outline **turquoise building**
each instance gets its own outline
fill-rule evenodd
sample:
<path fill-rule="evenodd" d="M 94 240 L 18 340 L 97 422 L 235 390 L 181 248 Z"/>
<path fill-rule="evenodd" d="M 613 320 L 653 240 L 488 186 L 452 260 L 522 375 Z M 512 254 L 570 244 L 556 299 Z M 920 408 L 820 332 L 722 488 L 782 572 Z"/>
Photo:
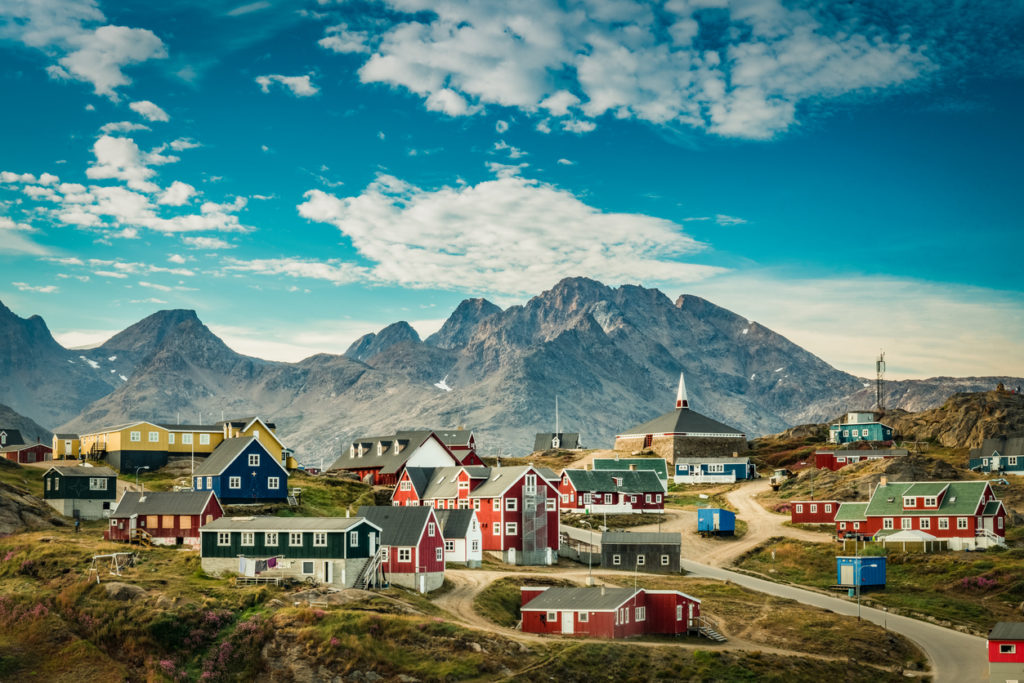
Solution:
<path fill-rule="evenodd" d="M 860 441 L 877 442 L 892 441 L 894 429 L 876 420 L 874 412 L 855 411 L 847 414 L 846 421 L 830 426 L 829 443 L 842 444 Z"/>

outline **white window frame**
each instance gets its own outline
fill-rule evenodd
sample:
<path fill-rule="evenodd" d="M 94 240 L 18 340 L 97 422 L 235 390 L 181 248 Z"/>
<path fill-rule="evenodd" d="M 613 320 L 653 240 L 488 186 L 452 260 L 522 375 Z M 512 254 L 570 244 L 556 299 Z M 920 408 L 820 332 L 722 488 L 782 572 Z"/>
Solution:
<path fill-rule="evenodd" d="M 266 546 L 279 546 L 279 532 L 265 532 L 264 545 Z"/>
<path fill-rule="evenodd" d="M 444 548 L 446 552 L 455 552 L 455 544 L 454 540 L 445 540 L 444 544 Z"/>
<path fill-rule="evenodd" d="M 90 491 L 104 491 L 108 490 L 107 482 L 107 478 L 103 477 L 89 477 L 89 487 Z"/>
<path fill-rule="evenodd" d="M 358 547 L 359 542 L 358 533 L 357 531 L 351 531 L 348 533 L 349 539 L 349 547 Z"/>
<path fill-rule="evenodd" d="M 411 488 L 411 483 L 408 479 L 404 479 L 400 483 L 399 490 L 404 491 L 409 491 Z"/>
<path fill-rule="evenodd" d="M 553 498 L 547 498 L 545 501 L 545 509 L 547 512 L 556 511 L 558 510 L 558 503 L 557 499 Z"/>
<path fill-rule="evenodd" d="M 928 507 L 932 508 L 937 507 L 937 497 L 924 497 L 924 507 Z"/>
<path fill-rule="evenodd" d="M 430 537 L 434 537 L 436 530 L 436 526 L 434 522 L 428 522 L 427 529 L 427 535 Z"/>
<path fill-rule="evenodd" d="M 267 488 L 271 490 L 275 490 L 279 489 L 280 485 L 280 477 L 267 477 Z"/>
<path fill-rule="evenodd" d="M 499 498 L 494 498 L 493 501 L 492 505 L 493 507 L 493 511 L 500 512 L 501 510 L 501 499 Z"/>
<path fill-rule="evenodd" d="M 217 531 L 217 545 L 221 547 L 231 546 L 231 533 L 226 531 Z M 113 522 L 116 520 L 110 520 Z"/>
<path fill-rule="evenodd" d="M 612 559 L 612 565 L 615 566 L 620 566 L 621 564 L 621 555 L 619 554 L 613 554 Z"/>
<path fill-rule="evenodd" d="M 255 545 L 255 533 L 251 531 L 242 531 L 240 537 L 240 545 L 242 546 L 251 547 Z"/>
<path fill-rule="evenodd" d="M 381 550 L 381 556 L 382 562 L 389 562 L 390 556 L 390 549 L 384 546 Z"/>
<path fill-rule="evenodd" d="M 913 518 L 909 517 L 901 517 L 901 530 L 913 530 Z"/>
<path fill-rule="evenodd" d="M 660 557 L 660 562 L 661 566 L 669 566 L 670 562 L 670 555 L 668 554 L 662 554 Z"/>
<path fill-rule="evenodd" d="M 938 517 L 938 530 L 949 530 L 949 517 Z"/>
<path fill-rule="evenodd" d="M 919 525 L 921 530 L 925 530 L 930 529 L 930 523 L 931 519 L 928 517 L 921 517 L 919 520 Z"/>
<path fill-rule="evenodd" d="M 473 498 L 473 509 L 479 511 L 481 508 L 481 499 L 479 498 Z"/>
<path fill-rule="evenodd" d="M 130 431 L 130 442 L 141 442 L 141 431 Z"/>
<path fill-rule="evenodd" d="M 148 443 L 159 443 L 159 432 L 153 431 L 148 431 Z"/>
<path fill-rule="evenodd" d="M 894 529 L 894 519 L 891 517 L 883 518 L 883 529 L 888 530 Z"/>
<path fill-rule="evenodd" d="M 551 622 L 558 621 L 558 611 L 546 611 L 546 621 Z"/>
<path fill-rule="evenodd" d="M 241 489 L 241 477 L 237 476 L 230 476 L 229 479 L 229 489 Z"/>
<path fill-rule="evenodd" d="M 803 512 L 803 504 L 799 503 L 795 504 L 795 513 L 800 514 L 804 513 Z"/>
<path fill-rule="evenodd" d="M 634 621 L 639 622 L 645 621 L 645 613 L 646 609 L 645 606 L 636 606 L 634 612 Z"/>
<path fill-rule="evenodd" d="M 510 536 L 514 536 L 518 535 L 518 524 L 515 522 L 506 522 L 505 525 L 505 534 Z"/>
<path fill-rule="evenodd" d="M 248 467 L 259 467 L 260 454 L 258 453 L 249 453 L 248 456 Z"/>
<path fill-rule="evenodd" d="M 492 534 L 495 536 L 501 536 L 501 523 L 497 521 L 492 524 Z"/>
<path fill-rule="evenodd" d="M 327 547 L 327 532 L 315 531 L 313 533 L 313 547 Z"/>
<path fill-rule="evenodd" d="M 968 529 L 968 517 L 957 517 L 957 530 L 963 530 Z"/>
<path fill-rule="evenodd" d="M 213 487 L 213 477 L 211 476 L 207 476 L 206 479 L 206 489 L 212 489 Z"/>
<path fill-rule="evenodd" d="M 175 434 L 172 432 L 168 432 L 167 439 L 168 437 L 168 444 L 170 445 L 174 445 L 175 443 Z"/>
<path fill-rule="evenodd" d="M 810 504 L 809 507 L 809 511 L 812 515 L 817 513 L 817 504 Z"/>
<path fill-rule="evenodd" d="M 561 493 L 561 500 L 563 504 L 568 504 L 569 502 L 569 494 L 565 493 Z"/>
<path fill-rule="evenodd" d="M 636 563 L 637 567 L 646 565 L 646 556 L 643 554 L 638 554 L 636 557 Z"/>
<path fill-rule="evenodd" d="M 439 546 L 435 550 L 435 559 L 440 562 L 444 560 L 444 549 Z"/>
<path fill-rule="evenodd" d="M 181 441 L 182 445 L 193 445 L 193 434 L 189 433 L 185 433 L 187 434 L 182 434 L 182 438 Z"/>
<path fill-rule="evenodd" d="M 839 525 L 840 530 L 845 530 L 847 527 L 847 523 L 845 522 L 840 522 Z"/>
<path fill-rule="evenodd" d="M 475 539 L 471 542 L 471 552 L 475 552 L 479 551 L 479 541 Z"/>
<path fill-rule="evenodd" d="M 1009 643 L 999 643 L 1000 650 L 999 654 L 1016 654 L 1015 644 Z"/>
<path fill-rule="evenodd" d="M 903 496 L 903 508 L 913 508 L 917 506 L 916 497 L 912 496 Z"/>
<path fill-rule="evenodd" d="M 582 611 L 584 612 L 576 612 L 578 622 L 583 623 L 589 623 L 589 612 Z"/>
<path fill-rule="evenodd" d="M 398 548 L 398 557 L 397 561 L 406 563 L 411 562 L 412 552 L 411 548 Z"/>
<path fill-rule="evenodd" d="M 504 500 L 505 510 L 510 512 L 517 511 L 517 498 L 505 498 Z"/>
<path fill-rule="evenodd" d="M 210 445 L 210 433 L 201 433 L 199 436 L 199 445 Z"/>
<path fill-rule="evenodd" d="M 302 532 L 289 532 L 289 540 L 288 545 L 291 547 L 299 547 L 303 545 L 303 536 Z"/>
<path fill-rule="evenodd" d="M 712 463 L 708 465 L 708 473 L 714 474 L 717 473 L 724 473 L 724 463 Z"/>
<path fill-rule="evenodd" d="M 307 575 L 313 575 L 315 572 L 315 562 L 311 560 L 305 560 L 301 562 L 301 568 L 302 574 Z"/>

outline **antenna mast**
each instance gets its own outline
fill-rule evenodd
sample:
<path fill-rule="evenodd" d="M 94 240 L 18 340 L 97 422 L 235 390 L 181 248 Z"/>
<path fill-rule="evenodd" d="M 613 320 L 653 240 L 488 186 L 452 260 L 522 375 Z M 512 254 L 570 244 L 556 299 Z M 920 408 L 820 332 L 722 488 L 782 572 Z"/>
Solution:
<path fill-rule="evenodd" d="M 884 414 L 884 375 L 886 367 L 884 356 L 884 351 L 880 351 L 880 354 L 876 362 L 876 402 L 878 411 Z"/>
<path fill-rule="evenodd" d="M 558 401 L 558 397 L 556 396 L 555 412 L 556 416 L 555 432 L 556 435 L 560 433 L 559 430 L 559 422 Z"/>

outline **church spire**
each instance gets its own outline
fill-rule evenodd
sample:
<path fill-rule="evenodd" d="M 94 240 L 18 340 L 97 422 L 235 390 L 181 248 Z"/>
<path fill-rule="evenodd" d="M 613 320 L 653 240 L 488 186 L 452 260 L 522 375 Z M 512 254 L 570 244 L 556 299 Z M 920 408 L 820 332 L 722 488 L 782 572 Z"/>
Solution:
<path fill-rule="evenodd" d="M 676 405 L 676 409 L 689 409 L 689 407 L 683 374 L 684 373 L 680 373 L 679 385 L 677 394 Z"/>

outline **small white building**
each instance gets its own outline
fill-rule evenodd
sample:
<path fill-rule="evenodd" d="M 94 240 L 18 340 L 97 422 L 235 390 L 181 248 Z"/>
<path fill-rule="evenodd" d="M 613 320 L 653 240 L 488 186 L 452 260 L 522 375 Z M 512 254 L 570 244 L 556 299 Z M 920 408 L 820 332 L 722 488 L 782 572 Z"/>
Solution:
<path fill-rule="evenodd" d="M 482 531 L 475 511 L 471 509 L 437 509 L 435 513 L 441 526 L 444 539 L 445 557 L 445 562 L 464 564 L 470 567 L 479 567 L 482 562 Z"/>

